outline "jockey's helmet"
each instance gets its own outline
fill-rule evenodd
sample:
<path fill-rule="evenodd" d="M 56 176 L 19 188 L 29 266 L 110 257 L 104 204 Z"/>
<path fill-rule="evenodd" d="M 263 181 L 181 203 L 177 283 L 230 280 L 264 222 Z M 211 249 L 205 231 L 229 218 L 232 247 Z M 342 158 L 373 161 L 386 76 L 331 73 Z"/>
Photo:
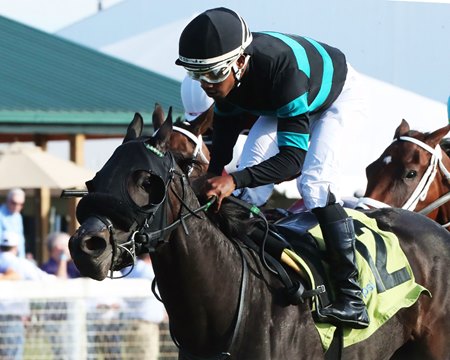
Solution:
<path fill-rule="evenodd" d="M 179 45 L 179 57 L 175 64 L 185 67 L 189 75 L 196 80 L 200 80 L 203 76 L 205 81 L 214 82 L 220 82 L 224 80 L 237 60 L 252 41 L 252 35 L 246 23 L 240 15 L 229 9 L 221 7 L 208 10 L 195 17 L 185 28 L 180 36 Z"/>

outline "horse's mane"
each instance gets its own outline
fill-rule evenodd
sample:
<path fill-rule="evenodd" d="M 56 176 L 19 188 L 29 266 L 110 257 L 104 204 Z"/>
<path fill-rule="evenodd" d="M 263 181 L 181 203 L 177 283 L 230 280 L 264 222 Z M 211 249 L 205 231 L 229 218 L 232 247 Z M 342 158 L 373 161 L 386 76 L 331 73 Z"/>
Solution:
<path fill-rule="evenodd" d="M 202 163 L 199 161 L 191 157 L 187 157 L 182 154 L 181 153 L 172 151 L 172 155 L 174 156 L 175 163 L 176 162 L 183 172 L 184 174 L 188 175 L 188 170 L 192 167 L 196 170 L 200 171 L 201 169 Z"/>
<path fill-rule="evenodd" d="M 256 221 L 255 219 L 251 219 L 249 210 L 229 201 L 225 198 L 219 211 L 215 213 L 212 209 L 206 213 L 208 217 L 216 226 L 220 228 L 227 237 L 239 238 L 240 234 L 246 233 L 248 230 Z M 187 172 L 190 166 L 197 167 L 201 166 L 201 162 L 200 162 L 190 157 L 188 158 L 177 152 L 171 151 L 175 161 L 182 170 L 184 174 L 188 175 Z M 178 118 L 174 125 L 178 126 L 182 125 L 186 126 L 185 122 Z M 207 199 L 198 199 L 202 202 Z"/>
<path fill-rule="evenodd" d="M 181 117 L 177 117 L 177 118 L 173 124 L 173 126 L 182 127 L 180 128 L 185 128 L 185 129 L 189 127 L 189 123 L 185 120 L 184 121 Z"/>
<path fill-rule="evenodd" d="M 440 143 L 440 146 L 445 153 L 450 157 L 450 138 L 443 138 Z"/>
<path fill-rule="evenodd" d="M 222 203 L 220 210 L 218 212 L 214 212 L 214 210 L 210 210 L 207 214 L 209 218 L 215 225 L 219 227 L 226 236 L 232 238 L 240 238 L 242 234 L 246 234 L 250 228 L 254 226 L 259 219 L 251 218 L 249 210 L 242 207 L 233 202 L 232 202 L 225 198 Z"/>

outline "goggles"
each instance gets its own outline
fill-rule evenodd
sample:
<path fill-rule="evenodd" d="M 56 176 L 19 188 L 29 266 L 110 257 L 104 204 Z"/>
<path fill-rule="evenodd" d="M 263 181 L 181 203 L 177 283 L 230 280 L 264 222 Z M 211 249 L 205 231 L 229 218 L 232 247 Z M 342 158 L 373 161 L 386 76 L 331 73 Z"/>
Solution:
<path fill-rule="evenodd" d="M 201 71 L 187 70 L 188 76 L 194 80 L 199 81 L 204 81 L 210 83 L 219 83 L 224 81 L 229 75 L 233 66 L 237 59 L 225 65 L 217 67 L 206 71 Z"/>

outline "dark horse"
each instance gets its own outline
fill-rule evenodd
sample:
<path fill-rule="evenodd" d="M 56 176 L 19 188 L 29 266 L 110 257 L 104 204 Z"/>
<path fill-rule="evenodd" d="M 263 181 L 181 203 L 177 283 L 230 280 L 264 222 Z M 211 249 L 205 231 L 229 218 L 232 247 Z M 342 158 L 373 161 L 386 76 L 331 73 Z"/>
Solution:
<path fill-rule="evenodd" d="M 244 360 L 321 359 L 325 356 L 314 324 L 309 300 L 293 307 L 280 294 L 281 281 L 265 268 L 254 251 L 238 246 L 207 218 L 204 212 L 211 203 L 201 206 L 190 186 L 187 176 L 177 164 L 177 154 L 167 151 L 172 130 L 171 114 L 153 137 L 141 136 L 143 125 L 141 116 L 135 116 L 129 127 L 123 143 L 93 179 L 87 182 L 89 193 L 80 200 L 77 210 L 77 216 L 81 226 L 71 238 L 69 245 L 72 257 L 83 275 L 102 281 L 110 270 L 118 270 L 130 264 L 139 253 L 150 250 L 159 291 L 169 316 L 171 332 L 180 348 L 180 359 L 240 359 Z M 450 235 L 434 222 L 421 215 L 399 209 L 381 209 L 367 212 L 369 216 L 376 219 L 380 228 L 396 234 L 411 264 L 416 280 L 430 291 L 434 297 L 423 296 L 411 307 L 401 309 L 375 333 L 363 342 L 344 348 L 343 359 L 447 359 L 450 353 L 448 337 L 450 333 L 450 280 L 446 273 L 450 267 Z M 248 227 L 247 220 L 234 219 L 233 225 Z"/>
<path fill-rule="evenodd" d="M 364 197 L 360 201 L 360 205 L 365 204 L 372 207 L 381 207 L 392 206 L 422 213 L 448 228 L 450 224 L 450 158 L 440 145 L 444 137 L 450 130 L 450 124 L 430 133 L 424 133 L 410 129 L 409 124 L 403 119 L 394 136 L 394 140 L 384 151 L 381 156 L 367 167 L 366 172 L 368 183 Z"/>

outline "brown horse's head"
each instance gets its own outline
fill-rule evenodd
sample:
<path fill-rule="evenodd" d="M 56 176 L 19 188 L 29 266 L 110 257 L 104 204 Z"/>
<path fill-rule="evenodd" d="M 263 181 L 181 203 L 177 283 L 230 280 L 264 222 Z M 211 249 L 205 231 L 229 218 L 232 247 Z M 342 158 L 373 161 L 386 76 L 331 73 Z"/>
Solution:
<path fill-rule="evenodd" d="M 428 168 L 434 152 L 438 158 L 448 156 L 437 146 L 450 129 L 450 124 L 430 133 L 424 133 L 410 129 L 408 122 L 403 120 L 395 131 L 394 141 L 384 151 L 381 156 L 366 168 L 366 174 L 368 182 L 364 197 L 376 200 L 392 207 L 405 207 L 413 211 L 417 203 L 417 210 L 423 208 L 427 203 L 425 196 L 430 200 L 438 198 L 443 189 L 437 183 L 428 187 L 428 195 L 420 190 L 433 172 Z M 435 169 L 439 173 L 439 166 Z"/>
<path fill-rule="evenodd" d="M 193 167 L 188 170 L 190 178 L 196 178 L 206 173 L 208 168 L 210 157 L 209 150 L 202 137 L 207 131 L 211 130 L 214 111 L 213 104 L 207 111 L 201 114 L 195 119 L 189 122 L 178 120 L 175 122 L 169 143 L 170 150 L 181 155 Z M 153 123 L 154 131 L 157 131 L 164 122 L 164 112 L 159 104 L 155 104 L 155 108 L 153 114 Z"/>

